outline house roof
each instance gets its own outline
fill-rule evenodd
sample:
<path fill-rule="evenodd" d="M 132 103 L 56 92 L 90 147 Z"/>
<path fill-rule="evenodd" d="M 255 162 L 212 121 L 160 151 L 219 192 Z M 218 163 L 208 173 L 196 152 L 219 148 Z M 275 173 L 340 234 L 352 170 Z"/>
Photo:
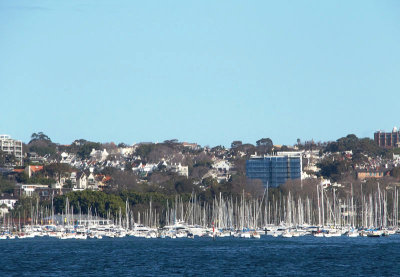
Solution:
<path fill-rule="evenodd" d="M 14 196 L 10 194 L 2 193 L 0 196 L 0 200 L 8 199 L 9 200 L 16 200 L 18 199 Z"/>
<path fill-rule="evenodd" d="M 37 165 L 30 165 L 29 167 L 32 172 L 37 172 L 43 170 L 43 166 Z"/>
<path fill-rule="evenodd" d="M 79 179 L 84 175 L 86 176 L 85 172 L 81 171 L 82 172 L 79 172 L 76 174 L 76 178 Z"/>

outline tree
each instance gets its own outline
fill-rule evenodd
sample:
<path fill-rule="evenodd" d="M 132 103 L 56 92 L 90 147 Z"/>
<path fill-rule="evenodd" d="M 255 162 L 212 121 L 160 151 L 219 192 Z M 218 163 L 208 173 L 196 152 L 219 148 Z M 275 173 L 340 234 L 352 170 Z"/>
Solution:
<path fill-rule="evenodd" d="M 291 150 L 288 146 L 284 145 L 283 145 L 280 150 L 281 151 L 290 151 Z"/>
<path fill-rule="evenodd" d="M 271 139 L 269 138 L 263 138 L 257 141 L 256 142 L 257 147 L 257 152 L 261 154 L 266 154 L 271 152 L 273 147 L 273 143 Z"/>
<path fill-rule="evenodd" d="M 353 154 L 356 153 L 356 160 L 363 157 L 359 154 L 363 153 L 369 156 L 381 156 L 385 155 L 388 151 L 379 147 L 372 139 L 368 138 L 363 138 L 359 139 L 356 135 L 350 134 L 345 137 L 339 138 L 337 141 L 328 143 L 325 149 L 325 152 L 332 152 L 330 153 L 349 151 L 353 151 Z"/>
<path fill-rule="evenodd" d="M 32 140 L 28 145 L 29 152 L 34 152 L 41 156 L 49 155 L 53 155 L 56 154 L 56 145 L 50 141 L 48 140 Z"/>
<path fill-rule="evenodd" d="M 56 145 L 52 142 L 50 138 L 42 132 L 37 132 L 39 133 L 34 133 L 31 135 L 31 139 L 27 146 L 30 153 L 31 152 L 35 152 L 39 155 L 41 156 L 50 155 L 54 155 L 56 152 Z"/>
<path fill-rule="evenodd" d="M 273 148 L 271 147 L 273 147 L 273 143 L 271 139 L 269 138 L 263 138 L 261 139 L 257 141 L 256 140 L 256 145 L 259 146 L 265 146 Z"/>
<path fill-rule="evenodd" d="M 169 140 L 165 140 L 164 143 L 167 144 L 177 144 L 179 142 L 178 139 L 171 139 Z"/>
<path fill-rule="evenodd" d="M 60 181 L 62 175 L 64 174 L 72 171 L 72 169 L 68 164 L 60 163 L 51 163 L 53 164 L 46 165 L 44 168 L 44 172 L 48 174 L 51 177 Z"/>
<path fill-rule="evenodd" d="M 138 146 L 135 152 L 136 155 L 140 156 L 141 159 L 147 161 L 148 157 L 149 154 L 154 147 L 154 144 L 142 144 Z"/>
<path fill-rule="evenodd" d="M 66 188 L 71 188 L 72 190 L 73 186 L 72 181 L 69 179 L 68 178 L 65 182 L 63 187 Z"/>
<path fill-rule="evenodd" d="M 341 180 L 346 173 L 351 173 L 351 167 L 349 163 L 349 162 L 342 160 L 332 160 L 326 159 L 324 160 L 318 164 L 318 166 L 321 170 L 320 171 L 321 176 L 328 178 L 335 182 Z"/>
<path fill-rule="evenodd" d="M 231 148 L 236 148 L 242 145 L 242 141 L 238 141 L 240 140 L 236 141 L 233 141 L 231 144 Z"/>
<path fill-rule="evenodd" d="M 392 169 L 390 173 L 390 174 L 392 177 L 397 179 L 398 181 L 400 178 L 400 167 L 396 167 Z"/>
<path fill-rule="evenodd" d="M 79 151 L 78 149 L 77 155 L 82 159 L 86 159 L 90 158 L 90 154 L 92 150 L 93 149 L 97 150 L 101 149 L 101 144 L 99 143 L 91 142 L 87 142 L 82 145 L 79 146 Z"/>
<path fill-rule="evenodd" d="M 32 142 L 40 140 L 45 141 L 51 142 L 51 139 L 46 135 L 42 132 L 37 132 L 39 133 L 34 133 L 31 135 L 31 139 L 29 143 L 30 144 Z"/>
<path fill-rule="evenodd" d="M 15 187 L 15 183 L 2 177 L 2 175 L 0 175 L 0 192 L 3 193 L 13 193 Z"/>
<path fill-rule="evenodd" d="M 7 165 L 14 165 L 16 163 L 16 159 L 14 155 L 6 153 L 1 150 L 0 151 L 0 167 L 3 167 Z"/>

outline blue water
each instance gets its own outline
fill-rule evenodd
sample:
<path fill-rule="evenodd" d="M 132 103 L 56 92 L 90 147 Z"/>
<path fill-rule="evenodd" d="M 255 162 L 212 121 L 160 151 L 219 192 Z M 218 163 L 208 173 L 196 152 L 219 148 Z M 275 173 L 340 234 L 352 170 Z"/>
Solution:
<path fill-rule="evenodd" d="M 391 237 L 371 238 L 324 238 L 304 237 L 287 239 L 283 238 L 263 237 L 259 240 L 222 238 L 215 241 L 209 238 L 192 239 L 146 239 L 132 238 L 92 240 L 60 240 L 52 238 L 45 238 L 5 240 L 0 241 L 0 276 L 151 276 L 155 275 L 160 276 L 234 276 L 238 275 L 267 276 L 400 276 L 400 236 L 396 235 Z"/>

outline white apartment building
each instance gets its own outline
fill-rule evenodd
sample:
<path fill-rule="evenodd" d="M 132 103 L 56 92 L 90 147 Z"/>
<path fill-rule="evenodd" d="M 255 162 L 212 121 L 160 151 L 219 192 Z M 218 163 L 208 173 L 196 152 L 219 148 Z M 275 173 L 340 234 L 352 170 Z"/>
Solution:
<path fill-rule="evenodd" d="M 188 167 L 189 166 L 183 166 L 179 163 L 180 164 L 172 164 L 166 167 L 170 170 L 170 171 L 178 174 L 178 175 L 187 177 L 189 176 Z"/>
<path fill-rule="evenodd" d="M 0 150 L 8 154 L 13 154 L 20 165 L 24 164 L 23 163 L 23 152 L 22 141 L 15 140 L 13 139 L 8 135 L 0 135 Z"/>

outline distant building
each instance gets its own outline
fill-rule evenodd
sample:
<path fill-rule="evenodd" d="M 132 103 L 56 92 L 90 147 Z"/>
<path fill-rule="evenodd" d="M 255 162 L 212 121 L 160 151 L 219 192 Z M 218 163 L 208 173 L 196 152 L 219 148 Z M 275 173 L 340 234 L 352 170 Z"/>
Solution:
<path fill-rule="evenodd" d="M 90 172 L 87 176 L 85 172 L 78 172 L 76 175 L 76 182 L 73 188 L 74 191 L 78 191 L 87 189 L 92 190 L 98 190 L 97 180 L 96 180 L 94 175 L 93 172 L 94 168 L 90 168 Z"/>
<path fill-rule="evenodd" d="M 400 147 L 400 132 L 395 126 L 392 131 L 393 132 L 385 132 L 379 131 L 374 133 L 374 140 L 377 145 L 384 148 L 396 148 Z"/>
<path fill-rule="evenodd" d="M 362 180 L 374 178 L 379 179 L 389 175 L 390 171 L 388 170 L 373 169 L 369 170 L 365 169 L 366 170 L 358 170 L 357 173 L 357 179 Z"/>
<path fill-rule="evenodd" d="M 0 206 L 4 205 L 9 209 L 13 209 L 15 205 L 18 200 L 17 198 L 12 195 L 14 194 L 6 194 L 2 193 L 0 197 Z"/>
<path fill-rule="evenodd" d="M 61 188 L 62 189 L 50 188 L 49 186 L 40 184 L 21 184 L 17 183 L 14 190 L 14 195 L 18 197 L 25 196 L 31 197 L 31 196 L 35 195 L 39 196 L 41 200 L 50 199 L 54 196 L 61 195 L 62 195 L 71 191 L 71 189 L 67 189 Z"/>
<path fill-rule="evenodd" d="M 36 173 L 42 171 L 44 167 L 41 165 L 28 165 L 27 167 L 26 165 L 25 172 L 28 176 L 30 178 Z"/>
<path fill-rule="evenodd" d="M 193 143 L 183 142 L 182 145 L 186 148 L 188 148 L 192 150 L 199 150 L 200 148 L 200 147 L 197 143 Z"/>
<path fill-rule="evenodd" d="M 36 193 L 41 190 L 44 189 L 46 190 L 50 188 L 49 187 L 48 185 L 36 184 L 16 184 L 15 191 L 15 193 L 14 194 L 20 197 L 21 196 L 26 196 L 31 197 L 36 191 Z"/>
<path fill-rule="evenodd" d="M 15 140 L 13 139 L 8 135 L 0 135 L 0 150 L 8 154 L 10 154 L 14 155 L 18 163 L 18 165 L 22 165 L 23 163 L 23 158 L 22 141 Z"/>
<path fill-rule="evenodd" d="M 60 163 L 63 163 L 70 164 L 75 160 L 76 156 L 77 155 L 66 153 L 67 152 L 63 152 L 62 154 L 61 152 L 61 158 Z"/>
<path fill-rule="evenodd" d="M 179 163 L 180 164 L 172 164 L 166 167 L 170 170 L 170 171 L 179 174 L 177 175 L 188 177 L 189 175 L 188 166 L 183 166 Z"/>
<path fill-rule="evenodd" d="M 302 169 L 302 156 L 300 152 L 286 152 L 286 153 L 277 155 L 269 156 L 253 156 L 248 160 L 246 162 L 246 176 L 251 179 L 259 179 L 263 182 L 264 186 L 275 187 L 284 184 L 287 180 L 296 179 L 301 179 Z"/>
<path fill-rule="evenodd" d="M 98 150 L 92 149 L 91 153 L 90 154 L 91 158 L 96 159 L 94 160 L 102 161 L 106 160 L 109 155 L 109 154 L 106 150 L 105 148 L 102 152 L 102 150 Z"/>

